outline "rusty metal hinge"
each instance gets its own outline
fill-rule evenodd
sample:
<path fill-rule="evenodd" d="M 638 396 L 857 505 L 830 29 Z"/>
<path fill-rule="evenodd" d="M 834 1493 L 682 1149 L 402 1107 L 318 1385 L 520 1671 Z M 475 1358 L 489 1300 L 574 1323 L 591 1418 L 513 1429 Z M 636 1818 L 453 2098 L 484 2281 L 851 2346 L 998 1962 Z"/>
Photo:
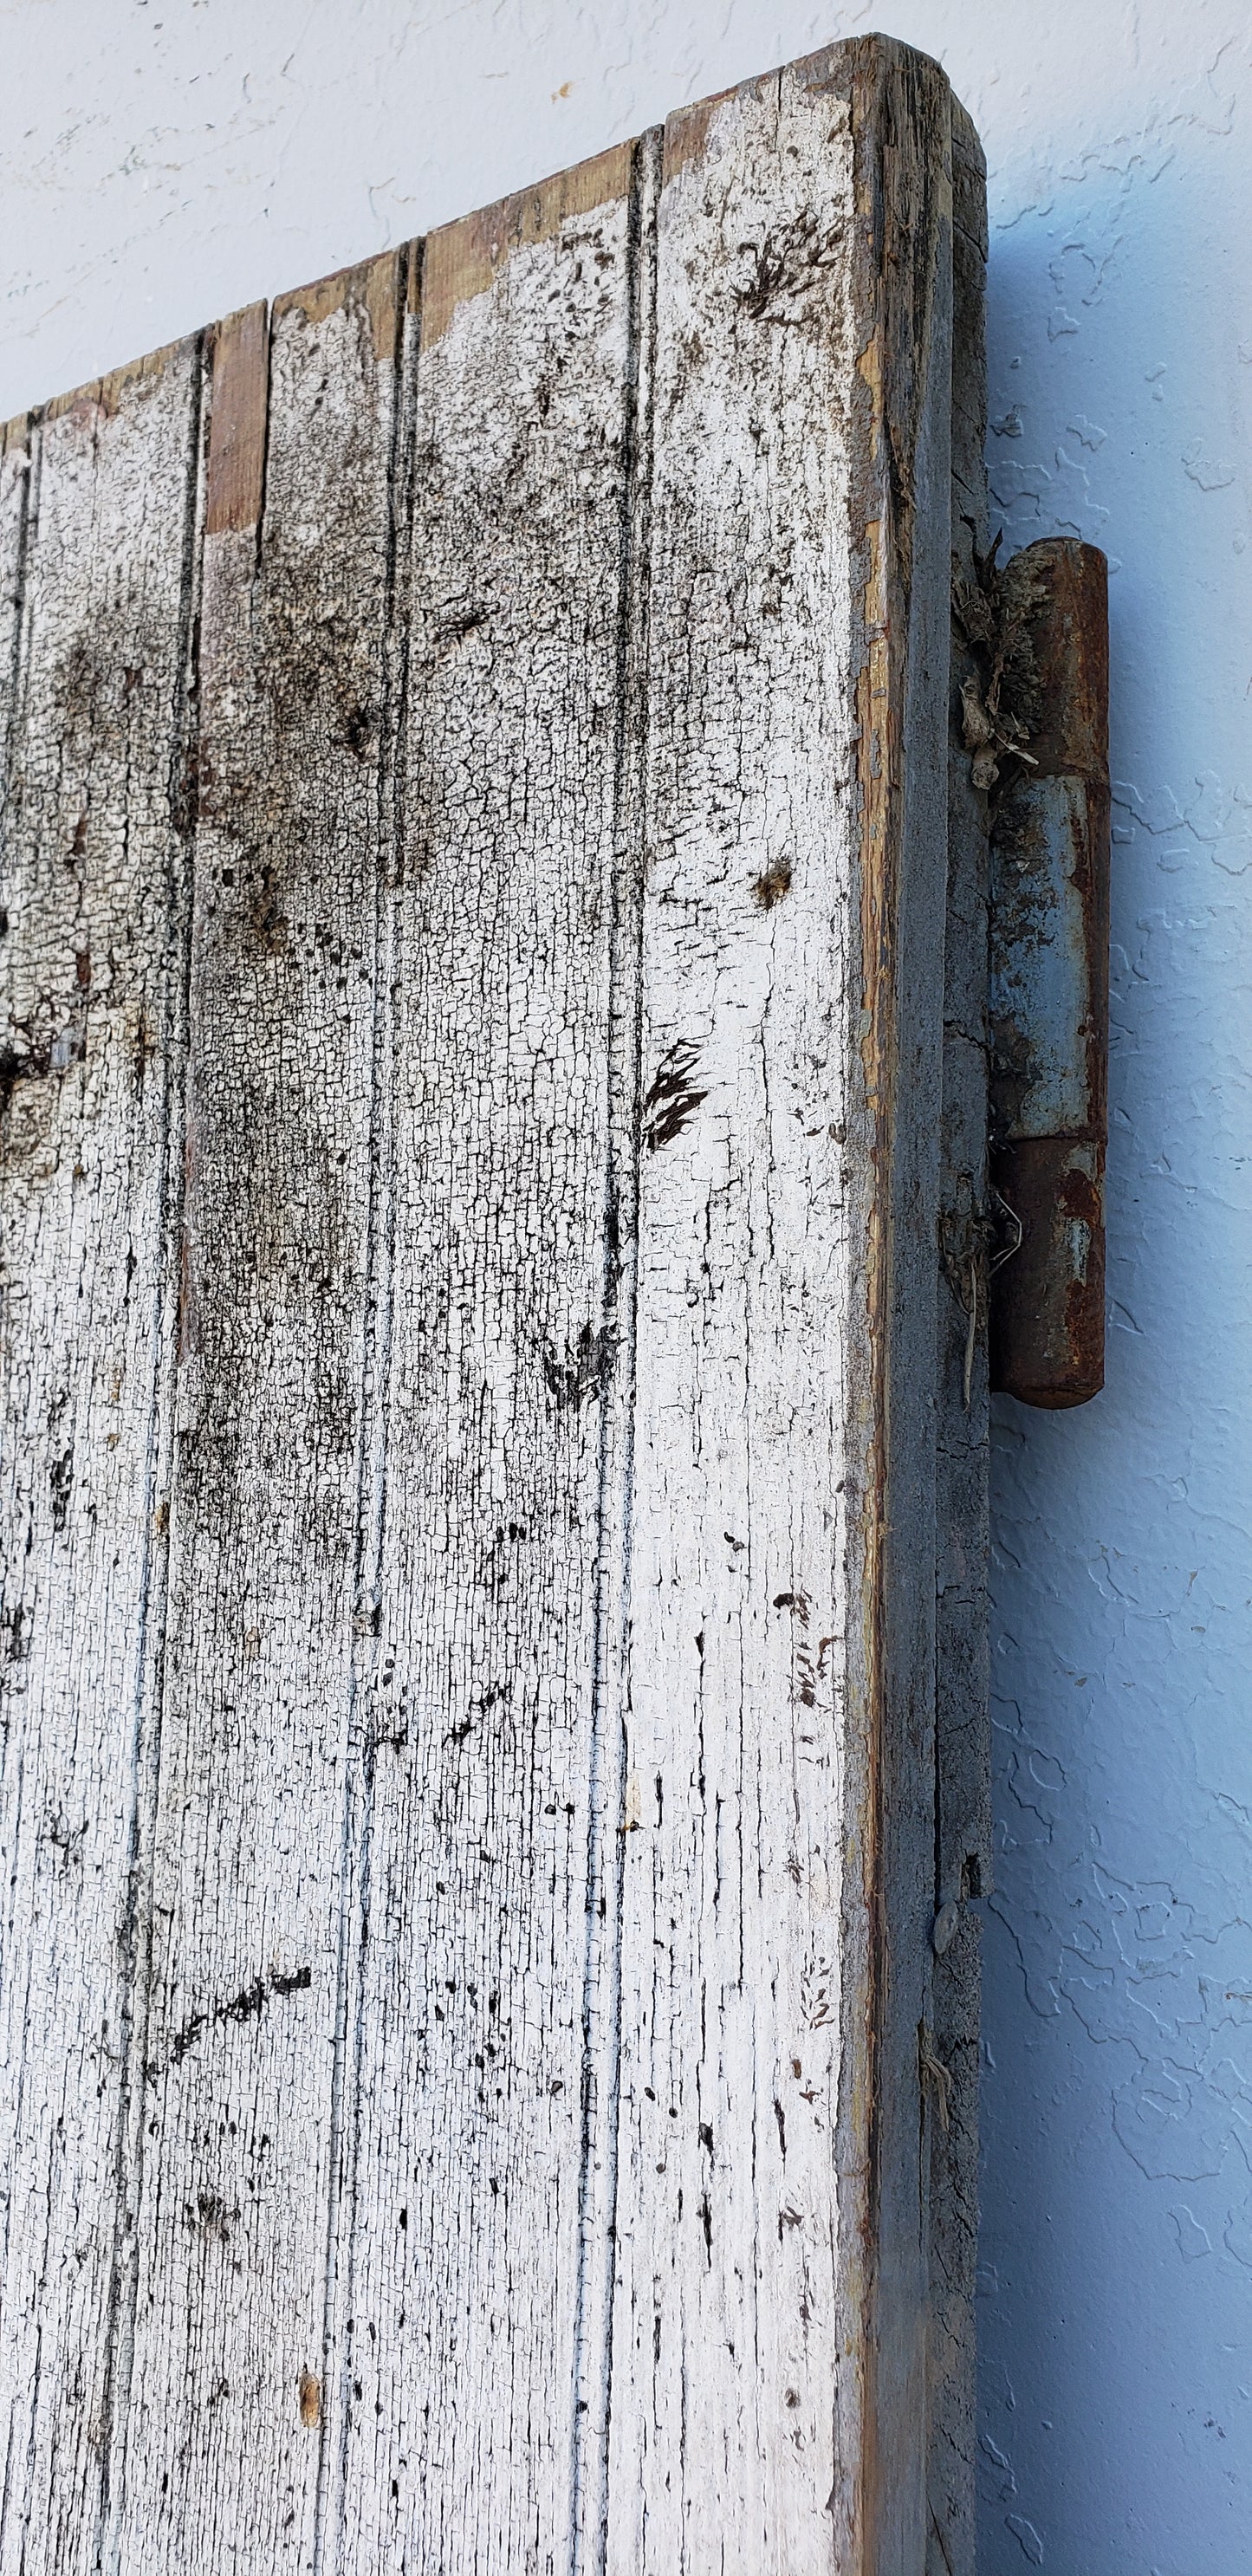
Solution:
<path fill-rule="evenodd" d="M 964 729 L 976 780 L 990 798 L 990 1178 L 1021 1228 L 1019 1245 L 997 1273 L 990 1297 L 991 1385 L 1033 1405 L 1057 1409 L 1085 1402 L 1101 1389 L 1104 1370 L 1104 1189 L 1107 1119 L 1109 854 L 1107 562 L 1099 549 L 1068 538 L 1034 543 L 1000 569 L 992 557 L 978 563 L 976 583 L 956 593 L 956 610 L 979 664 L 978 680 L 963 689 Z"/>

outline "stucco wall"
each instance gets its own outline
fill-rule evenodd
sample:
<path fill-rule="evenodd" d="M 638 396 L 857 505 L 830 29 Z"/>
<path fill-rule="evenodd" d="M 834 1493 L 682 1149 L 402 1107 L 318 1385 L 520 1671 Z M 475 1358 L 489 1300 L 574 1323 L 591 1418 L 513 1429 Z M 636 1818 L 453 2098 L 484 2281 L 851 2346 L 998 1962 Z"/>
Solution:
<path fill-rule="evenodd" d="M 992 486 L 1010 543 L 1062 529 L 1098 540 L 1112 556 L 1115 836 L 1109 1387 L 1087 1413 L 1049 1418 L 1002 1405 L 995 1453 L 998 1892 L 988 1909 L 983 2342 L 984 2576 L 1036 2565 L 1066 2576 L 1233 2576 L 1248 2563 L 1252 2481 L 1252 1364 L 1248 1334 L 1252 1026 L 1252 568 L 1247 403 L 1252 380 L 1252 24 L 1244 0 L 900 1 L 871 10 L 726 0 L 483 0 L 412 8 L 393 0 L 0 0 L 0 278 L 6 303 L 0 417 L 238 304 L 378 249 L 631 132 L 680 101 L 874 22 L 940 56 L 981 127 L 991 164 Z"/>

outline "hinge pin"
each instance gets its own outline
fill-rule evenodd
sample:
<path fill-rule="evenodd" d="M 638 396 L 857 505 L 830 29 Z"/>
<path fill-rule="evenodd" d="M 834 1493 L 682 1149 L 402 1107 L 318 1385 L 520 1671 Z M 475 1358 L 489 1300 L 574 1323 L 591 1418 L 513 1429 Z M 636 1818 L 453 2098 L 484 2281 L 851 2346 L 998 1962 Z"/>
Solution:
<path fill-rule="evenodd" d="M 991 811 L 990 1013 L 991 1038 L 991 1178 L 1020 1227 L 1020 1242 L 995 1281 L 991 1299 L 991 1385 L 1032 1405 L 1056 1409 L 1085 1402 L 1101 1389 L 1104 1370 L 1104 1184 L 1107 1123 L 1109 856 L 1107 561 L 1098 548 L 1069 539 L 1048 539 L 1029 546 L 994 575 L 1001 634 L 1009 639 L 1003 686 L 1030 751 L 1004 754 Z"/>

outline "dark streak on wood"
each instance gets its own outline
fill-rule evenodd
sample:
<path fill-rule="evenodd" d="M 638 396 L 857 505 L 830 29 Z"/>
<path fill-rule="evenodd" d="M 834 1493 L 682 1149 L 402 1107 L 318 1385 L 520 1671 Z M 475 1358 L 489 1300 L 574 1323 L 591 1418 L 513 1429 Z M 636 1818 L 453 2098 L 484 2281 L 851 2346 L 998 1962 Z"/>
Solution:
<path fill-rule="evenodd" d="M 987 842 L 985 800 L 974 790 L 962 737 L 961 685 L 976 665 L 953 620 L 951 680 L 945 1022 L 937 1338 L 938 1381 L 935 1921 L 951 1907 L 934 1939 L 932 2026 L 934 2051 L 949 2075 L 947 2128 L 932 2120 L 930 2134 L 928 2576 L 973 2576 L 976 2545 L 975 2444 L 975 2302 L 978 2202 L 978 2118 L 981 1922 L 973 1900 L 991 1894 L 987 1600 L 987 1289 L 985 1227 L 987 1180 Z M 967 581 L 986 545 L 984 311 L 986 248 L 986 182 L 983 155 L 969 117 L 953 102 L 953 224 L 952 549 L 955 568 Z M 966 1396 L 966 1359 L 973 1305 L 974 1349 Z"/>
<path fill-rule="evenodd" d="M 874 1181 L 869 1223 L 871 1363 L 875 1379 L 873 1484 L 866 1497 L 864 1601 L 872 1741 L 866 1847 L 874 1981 L 864 2038 L 852 2032 L 844 2118 L 867 2138 L 871 2174 L 865 2285 L 867 2398 L 859 2540 L 864 2570 L 921 2564 L 925 2526 L 927 2247 L 917 2029 L 929 2006 L 929 1894 L 933 1855 L 934 1546 L 933 1308 L 942 1013 L 943 891 L 923 855 L 946 840 L 946 707 L 924 675 L 944 670 L 947 644 L 950 369 L 950 90 L 937 65 L 888 39 L 869 38 L 844 48 L 851 91 L 862 233 L 860 291 L 867 325 L 857 395 L 862 464 L 854 497 L 853 546 L 865 564 L 865 656 L 861 703 L 864 1059 Z"/>

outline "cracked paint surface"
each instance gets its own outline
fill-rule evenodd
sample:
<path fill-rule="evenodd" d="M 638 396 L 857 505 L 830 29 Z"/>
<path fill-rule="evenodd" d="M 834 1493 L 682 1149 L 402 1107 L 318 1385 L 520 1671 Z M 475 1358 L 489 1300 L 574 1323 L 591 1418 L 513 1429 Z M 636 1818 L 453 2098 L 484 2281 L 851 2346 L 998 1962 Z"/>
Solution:
<path fill-rule="evenodd" d="M 8 339 L 0 415 L 287 281 L 371 252 L 636 130 L 675 103 L 874 23 L 941 56 L 986 141 L 991 173 L 991 480 L 1010 544 L 1070 531 L 1110 552 L 1113 649 L 1114 920 L 1107 1391 L 1085 1415 L 1033 1420 L 1005 1401 L 998 1429 L 997 1882 L 989 1908 L 982 2339 L 985 2576 L 1026 2566 L 1104 2576 L 1227 2576 L 1240 2561 L 1252 2487 L 1252 2051 L 1252 1771 L 1246 1723 L 1252 1497 L 1247 1351 L 1249 891 L 1252 862 L 1247 422 L 1252 340 L 1245 276 L 1252 65 L 1239 1 L 1061 0 L 1040 17 L 958 0 L 859 8 L 526 0 L 403 9 L 386 0 L 206 0 L 8 0 L 0 14 L 11 77 L 2 114 Z"/>
<path fill-rule="evenodd" d="M 926 2511 L 922 2067 L 934 1822 L 936 1260 L 943 1056 L 950 376 L 946 82 L 934 65 L 875 42 L 821 53 L 394 253 L 262 302 L 10 425 L 1 441 L 7 864 L 5 1521 L 9 1733 L 0 1736 L 8 1923 L 0 2032 L 6 2437 L 0 2569 L 236 2567 L 647 2570 L 920 2564 Z M 978 1522 L 952 1489 L 951 1558 Z M 944 2132 L 956 2077 L 930 2049 Z"/>

